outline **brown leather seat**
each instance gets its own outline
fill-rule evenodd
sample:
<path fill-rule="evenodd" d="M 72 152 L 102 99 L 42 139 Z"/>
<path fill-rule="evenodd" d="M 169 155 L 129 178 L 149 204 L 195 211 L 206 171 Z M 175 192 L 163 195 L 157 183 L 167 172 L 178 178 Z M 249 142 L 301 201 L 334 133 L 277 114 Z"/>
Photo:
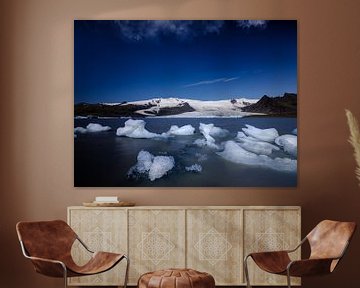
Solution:
<path fill-rule="evenodd" d="M 167 269 L 146 273 L 141 276 L 138 281 L 138 288 L 202 288 L 215 288 L 215 281 L 212 275 L 204 272 L 200 272 L 195 270 L 189 269 Z"/>
<path fill-rule="evenodd" d="M 245 257 L 244 264 L 245 275 L 248 287 L 250 287 L 247 264 L 247 260 L 250 256 L 258 266 L 263 270 L 270 273 L 282 275 L 287 275 L 288 283 L 288 287 L 291 287 L 290 276 L 300 277 L 327 274 L 333 272 L 338 263 L 343 256 L 354 233 L 356 228 L 356 223 L 352 222 L 341 222 L 328 220 L 324 220 L 317 225 L 301 242 L 294 250 L 251 253 Z M 293 261 L 289 258 L 289 253 L 293 252 L 299 248 L 299 247 L 308 240 L 311 249 L 311 253 L 309 259 L 305 259 Z"/>
<path fill-rule="evenodd" d="M 106 252 L 93 252 L 85 245 L 67 223 L 61 220 L 56 220 L 52 221 L 28 222 L 21 222 L 17 223 L 16 228 L 18 236 L 24 256 L 31 260 L 36 272 L 52 277 L 64 277 L 65 287 L 67 287 L 67 277 L 84 276 L 101 273 L 111 269 L 123 259 L 129 260 L 125 254 L 121 254 Z M 83 266 L 78 266 L 74 261 L 71 255 L 71 249 L 73 244 L 77 239 L 92 255 L 89 261 Z M 127 280 L 128 268 L 127 266 L 124 285 L 126 288 Z"/>

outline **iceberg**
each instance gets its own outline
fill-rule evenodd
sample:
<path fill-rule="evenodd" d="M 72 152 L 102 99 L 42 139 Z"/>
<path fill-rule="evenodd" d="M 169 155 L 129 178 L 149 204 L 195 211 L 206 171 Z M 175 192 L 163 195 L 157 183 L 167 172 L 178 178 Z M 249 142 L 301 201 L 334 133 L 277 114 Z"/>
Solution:
<path fill-rule="evenodd" d="M 198 173 L 202 172 L 202 166 L 198 164 L 193 164 L 193 165 L 185 167 L 185 170 L 189 172 L 194 172 Z"/>
<path fill-rule="evenodd" d="M 197 157 L 198 161 L 201 162 L 208 160 L 208 156 L 205 154 L 199 153 L 195 153 L 195 157 Z"/>
<path fill-rule="evenodd" d="M 164 134 L 171 135 L 183 135 L 181 136 L 189 135 L 193 135 L 195 131 L 195 128 L 191 125 L 186 125 L 179 127 L 176 125 L 172 125 L 169 130 L 169 131 Z"/>
<path fill-rule="evenodd" d="M 89 123 L 86 127 L 86 128 L 81 127 L 77 127 L 74 129 L 74 133 L 79 133 L 83 134 L 88 133 L 102 132 L 111 130 L 111 127 L 109 126 L 102 126 L 101 124 L 93 123 Z"/>
<path fill-rule="evenodd" d="M 86 128 L 87 132 L 100 132 L 107 131 L 111 130 L 111 127 L 107 126 L 103 126 L 99 124 L 95 123 L 92 123 L 88 124 Z"/>
<path fill-rule="evenodd" d="M 199 128 L 200 132 L 205 136 L 205 134 L 209 135 L 213 137 L 224 137 L 228 134 L 228 130 L 218 127 L 211 123 L 209 124 L 200 123 Z"/>
<path fill-rule="evenodd" d="M 274 142 L 275 138 L 276 138 L 279 136 L 278 132 L 275 128 L 261 129 L 255 127 L 250 125 L 246 124 L 246 128 L 242 128 L 242 131 L 247 135 L 262 141 L 269 142 Z"/>
<path fill-rule="evenodd" d="M 239 145 L 246 150 L 257 154 L 265 155 L 269 155 L 275 150 L 277 151 L 281 149 L 280 148 L 270 143 L 258 140 L 255 138 L 247 136 L 242 132 L 238 132 L 236 139 L 236 140 L 240 142 Z"/>
<path fill-rule="evenodd" d="M 137 158 L 136 171 L 140 173 L 144 173 L 149 171 L 151 167 L 154 157 L 152 154 L 147 151 L 141 150 L 138 154 Z"/>
<path fill-rule="evenodd" d="M 77 127 L 74 129 L 74 133 L 79 133 L 83 134 L 87 132 L 86 128 L 81 127 Z"/>
<path fill-rule="evenodd" d="M 297 155 L 297 136 L 289 134 L 285 134 L 285 135 L 280 136 L 275 139 L 275 143 L 280 146 L 283 147 L 284 151 L 291 155 L 296 157 Z"/>
<path fill-rule="evenodd" d="M 163 137 L 159 134 L 153 133 L 145 129 L 146 124 L 144 120 L 138 120 L 128 119 L 124 124 L 126 125 L 123 127 L 119 127 L 116 132 L 117 137 L 118 136 L 124 136 L 132 138 L 141 138 L 146 139 L 158 137 Z"/>
<path fill-rule="evenodd" d="M 163 176 L 175 166 L 175 161 L 173 157 L 171 156 L 155 156 L 149 171 L 149 178 L 152 182 L 156 179 L 160 178 Z"/>
<path fill-rule="evenodd" d="M 208 124 L 200 123 L 199 127 L 200 133 L 206 138 L 204 139 L 198 139 L 194 141 L 194 144 L 200 147 L 208 146 L 209 147 L 217 149 L 220 148 L 215 143 L 215 138 L 213 137 L 223 137 L 227 135 L 228 131 L 228 130 L 217 127 L 213 124 L 212 123 Z"/>
<path fill-rule="evenodd" d="M 217 152 L 217 154 L 227 160 L 235 163 L 240 164 L 255 166 L 260 166 L 280 171 L 291 172 L 296 172 L 297 168 L 297 160 L 286 158 L 277 158 L 273 159 L 268 156 L 264 155 L 258 155 L 254 153 L 248 151 L 243 148 L 234 141 L 226 141 L 223 152 Z"/>
<path fill-rule="evenodd" d="M 216 149 L 220 148 L 215 143 L 215 139 L 210 136 L 209 135 L 208 139 L 197 139 L 192 143 L 200 147 L 206 147 L 206 146 Z"/>
<path fill-rule="evenodd" d="M 296 135 L 297 135 L 297 128 L 296 128 L 292 130 L 292 133 Z"/>
<path fill-rule="evenodd" d="M 170 156 L 155 156 L 147 151 L 141 150 L 138 154 L 137 158 L 137 162 L 134 166 L 130 168 L 128 172 L 128 176 L 132 176 L 135 174 L 144 174 L 152 181 L 153 181 L 162 177 L 175 166 L 175 162 L 174 157 Z"/>

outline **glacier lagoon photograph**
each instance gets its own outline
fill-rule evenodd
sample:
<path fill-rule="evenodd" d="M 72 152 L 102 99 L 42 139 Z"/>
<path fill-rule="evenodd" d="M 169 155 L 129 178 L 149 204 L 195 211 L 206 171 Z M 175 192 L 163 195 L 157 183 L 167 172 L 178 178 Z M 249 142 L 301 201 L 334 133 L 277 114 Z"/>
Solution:
<path fill-rule="evenodd" d="M 293 20 L 104 20 L 74 20 L 74 187 L 295 187 L 297 182 L 297 22 Z"/>

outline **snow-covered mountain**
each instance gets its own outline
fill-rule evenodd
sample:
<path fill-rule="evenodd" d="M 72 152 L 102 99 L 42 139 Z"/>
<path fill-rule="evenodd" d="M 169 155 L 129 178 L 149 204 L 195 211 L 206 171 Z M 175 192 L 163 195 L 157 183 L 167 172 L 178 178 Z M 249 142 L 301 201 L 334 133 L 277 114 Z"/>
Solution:
<path fill-rule="evenodd" d="M 126 108 L 131 108 L 133 116 L 146 117 L 162 116 L 163 117 L 235 117 L 239 117 L 256 114 L 256 113 L 243 112 L 242 108 L 255 103 L 259 100 L 257 99 L 249 99 L 243 98 L 222 100 L 206 101 L 189 99 L 171 98 L 153 98 L 153 99 L 119 103 L 103 103 L 99 105 L 111 107 L 113 111 L 116 106 L 119 110 L 123 110 Z"/>

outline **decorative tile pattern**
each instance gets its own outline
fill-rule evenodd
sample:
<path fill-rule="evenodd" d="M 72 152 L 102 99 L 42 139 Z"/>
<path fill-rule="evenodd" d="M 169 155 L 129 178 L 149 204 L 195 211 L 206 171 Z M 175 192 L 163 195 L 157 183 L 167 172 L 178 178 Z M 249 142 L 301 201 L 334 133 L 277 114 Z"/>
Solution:
<path fill-rule="evenodd" d="M 200 271 L 206 271 L 214 276 L 217 285 L 238 285 L 242 283 L 242 275 L 241 271 L 242 267 L 242 210 L 230 210 L 213 209 L 209 210 L 187 210 L 187 266 Z"/>
<path fill-rule="evenodd" d="M 130 283 L 136 284 L 139 276 L 145 272 L 168 268 L 181 268 L 185 267 L 185 259 L 186 255 L 185 250 L 185 210 L 171 209 L 173 210 L 158 209 L 139 209 L 135 210 L 129 210 L 129 219 L 137 224 L 129 228 L 129 255 L 131 260 L 130 279 Z"/>
<path fill-rule="evenodd" d="M 218 261 L 223 260 L 227 260 L 227 252 L 233 247 L 228 240 L 227 242 L 227 233 L 219 233 L 216 229 L 212 228 L 206 233 L 200 233 L 200 238 L 198 242 L 194 245 L 195 249 L 199 252 L 199 259 L 208 261 L 211 265 L 215 265 Z"/>
<path fill-rule="evenodd" d="M 254 251 L 277 251 L 287 249 L 288 246 L 289 248 L 289 244 L 285 242 L 284 237 L 285 237 L 285 233 L 281 232 L 276 232 L 271 228 L 270 228 L 264 232 L 258 233 L 256 233 L 256 239 L 252 247 L 253 252 Z"/>
<path fill-rule="evenodd" d="M 170 252 L 176 247 L 170 240 L 170 233 L 158 231 L 160 229 L 154 228 L 151 232 L 147 233 L 148 232 L 142 232 L 142 241 L 138 244 L 138 248 L 141 249 L 142 260 L 150 260 L 156 265 L 163 260 L 170 260 Z"/>

